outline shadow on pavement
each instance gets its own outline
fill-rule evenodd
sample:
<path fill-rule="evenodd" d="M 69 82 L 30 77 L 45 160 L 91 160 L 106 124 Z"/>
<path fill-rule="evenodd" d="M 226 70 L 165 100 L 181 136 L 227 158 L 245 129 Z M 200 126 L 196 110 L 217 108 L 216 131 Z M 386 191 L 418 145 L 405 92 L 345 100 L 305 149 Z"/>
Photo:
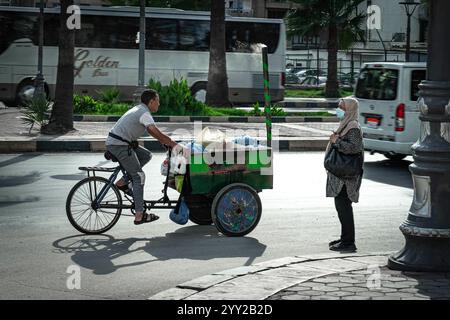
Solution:
<path fill-rule="evenodd" d="M 25 196 L 27 197 L 21 196 L 0 196 L 0 208 L 8 207 L 9 206 L 23 203 L 32 202 L 36 202 L 40 201 L 41 197 L 31 196 Z"/>
<path fill-rule="evenodd" d="M 15 164 L 17 164 L 17 163 L 30 160 L 41 155 L 42 154 L 28 154 L 24 155 L 19 155 L 12 158 L 11 159 L 0 162 L 0 168 Z"/>
<path fill-rule="evenodd" d="M 418 290 L 417 293 L 428 297 L 432 300 L 450 300 L 450 273 L 442 273 L 420 272 L 402 272 L 402 275 L 415 280 L 418 282 L 414 287 Z"/>
<path fill-rule="evenodd" d="M 81 179 L 87 178 L 87 174 L 85 173 L 78 173 L 80 174 L 58 175 L 54 175 L 49 177 L 55 179 L 59 180 L 76 181 L 83 180 Z"/>
<path fill-rule="evenodd" d="M 145 238 L 135 238 L 117 239 L 109 235 L 78 235 L 62 238 L 53 242 L 54 252 L 72 254 L 71 260 L 81 267 L 92 270 L 94 274 L 110 274 L 121 268 L 141 265 L 157 261 L 175 259 L 186 259 L 205 260 L 228 257 L 248 257 L 246 265 L 252 264 L 255 259 L 264 253 L 266 245 L 262 244 L 256 239 L 248 237 L 232 238 L 221 235 L 214 226 L 188 226 L 171 233 L 167 233 L 165 237 Z M 123 264 L 115 264 L 114 259 L 136 252 L 148 252 L 148 259 L 141 260 Z"/>
<path fill-rule="evenodd" d="M 90 236 L 82 235 L 76 235 L 57 240 L 52 244 L 56 248 L 55 252 L 60 253 L 73 253 L 71 260 L 81 267 L 92 270 L 95 275 L 107 274 L 112 273 L 121 268 L 135 266 L 145 264 L 159 259 L 152 258 L 142 261 L 138 261 L 125 264 L 114 264 L 113 260 L 125 255 L 135 252 L 143 250 L 143 246 L 131 249 L 132 245 L 141 242 L 145 243 L 151 240 L 147 238 L 137 238 L 117 239 L 108 235 L 94 235 Z"/>
<path fill-rule="evenodd" d="M 251 265 L 257 257 L 262 256 L 267 246 L 263 244 L 256 239 L 248 236 L 242 237 L 228 237 L 221 234 L 217 230 L 213 225 L 207 226 L 194 225 L 181 228 L 172 233 L 168 233 L 163 237 L 156 237 L 151 239 L 147 244 L 144 250 L 160 260 L 181 259 L 208 260 L 216 258 L 239 257 L 247 257 L 248 259 L 244 265 Z"/>
<path fill-rule="evenodd" d="M 413 184 L 410 172 L 408 168 L 411 163 L 413 162 L 404 160 L 398 161 L 386 160 L 381 161 L 373 162 L 364 162 L 364 174 L 363 178 L 377 182 L 401 187 L 413 189 Z"/>
<path fill-rule="evenodd" d="M 7 187 L 11 187 L 23 185 L 31 184 L 37 181 L 41 178 L 41 173 L 37 171 L 34 171 L 27 174 L 20 176 L 0 176 L 0 188 Z"/>

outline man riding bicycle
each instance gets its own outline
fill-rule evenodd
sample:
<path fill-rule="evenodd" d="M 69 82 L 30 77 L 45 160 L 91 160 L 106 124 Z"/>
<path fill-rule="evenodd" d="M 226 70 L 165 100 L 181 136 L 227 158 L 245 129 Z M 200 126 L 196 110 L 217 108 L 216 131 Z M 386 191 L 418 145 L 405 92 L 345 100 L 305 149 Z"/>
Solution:
<path fill-rule="evenodd" d="M 152 157 L 152 153 L 144 147 L 138 145 L 137 139 L 143 135 L 146 131 L 161 143 L 173 149 L 175 153 L 182 151 L 183 147 L 175 142 L 169 137 L 158 129 L 150 112 L 157 112 L 159 107 L 159 96 L 156 90 L 148 89 L 143 92 L 141 96 L 141 103 L 130 109 L 121 117 L 110 131 L 106 141 L 107 150 L 115 157 L 126 171 L 129 177 L 125 176 L 120 179 L 115 185 L 124 192 L 130 194 L 128 186 L 129 179 L 131 178 L 132 182 L 132 191 L 135 207 L 135 218 L 134 223 L 136 225 L 153 221 L 159 219 L 158 215 L 144 213 L 144 202 L 143 197 L 145 181 L 145 175 L 142 168 Z"/>

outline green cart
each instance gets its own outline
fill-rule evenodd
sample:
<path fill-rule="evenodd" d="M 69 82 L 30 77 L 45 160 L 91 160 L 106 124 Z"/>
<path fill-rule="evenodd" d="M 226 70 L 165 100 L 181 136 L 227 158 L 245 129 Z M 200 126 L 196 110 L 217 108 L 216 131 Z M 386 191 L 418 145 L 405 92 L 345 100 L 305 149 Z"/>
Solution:
<path fill-rule="evenodd" d="M 261 218 L 262 206 L 258 193 L 265 189 L 273 189 L 273 176 L 271 170 L 270 148 L 261 146 L 257 147 L 242 147 L 236 149 L 228 150 L 215 150 L 211 152 L 195 153 L 191 154 L 190 164 L 187 165 L 186 179 L 187 187 L 183 189 L 183 197 L 189 209 L 189 219 L 193 222 L 200 225 L 208 225 L 213 223 L 219 231 L 228 236 L 242 236 L 247 234 L 255 228 Z M 169 180 L 169 187 L 181 191 L 182 176 L 176 176 Z"/>

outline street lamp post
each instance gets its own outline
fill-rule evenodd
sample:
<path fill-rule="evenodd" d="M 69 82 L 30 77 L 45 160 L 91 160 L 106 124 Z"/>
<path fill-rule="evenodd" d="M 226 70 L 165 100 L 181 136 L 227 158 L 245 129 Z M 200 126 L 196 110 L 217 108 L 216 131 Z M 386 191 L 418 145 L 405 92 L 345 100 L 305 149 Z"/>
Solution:
<path fill-rule="evenodd" d="M 39 26 L 39 36 L 38 59 L 38 72 L 35 79 L 35 87 L 34 96 L 35 98 L 45 96 L 45 91 L 44 84 L 45 80 L 43 74 L 43 52 L 44 30 L 44 0 L 40 0 Z"/>
<path fill-rule="evenodd" d="M 450 271 L 450 62 L 448 58 L 450 54 L 450 40 L 445 30 L 450 30 L 450 20 L 447 15 L 450 10 L 450 1 L 446 0 L 429 0 L 431 15 L 429 33 L 427 72 L 427 80 L 420 84 L 420 97 L 419 102 L 421 126 L 421 132 L 419 140 L 413 147 L 414 162 L 410 167 L 414 184 L 414 197 L 407 220 L 399 227 L 406 241 L 403 249 L 389 257 L 388 266 L 392 269 L 407 271 Z"/>
<path fill-rule="evenodd" d="M 142 93 L 145 89 L 145 63 L 146 29 L 146 17 L 145 0 L 140 0 L 140 19 L 139 42 L 139 58 L 138 81 L 138 86 L 134 94 L 134 101 L 138 103 L 140 102 L 140 97 Z"/>
<path fill-rule="evenodd" d="M 410 42 L 411 32 L 411 17 L 414 13 L 417 7 L 420 3 L 413 0 L 408 0 L 410 1 L 399 2 L 399 4 L 404 5 L 406 12 L 407 16 L 407 20 L 406 43 L 405 58 L 406 62 L 410 62 L 410 46 L 411 40 Z"/>

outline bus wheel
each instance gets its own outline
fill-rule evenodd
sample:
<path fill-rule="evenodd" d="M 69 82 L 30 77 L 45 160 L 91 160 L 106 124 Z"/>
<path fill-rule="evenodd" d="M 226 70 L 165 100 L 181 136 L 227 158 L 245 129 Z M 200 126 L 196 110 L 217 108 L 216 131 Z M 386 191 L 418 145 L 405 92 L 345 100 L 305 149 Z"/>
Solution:
<path fill-rule="evenodd" d="M 21 107 L 25 105 L 26 103 L 32 99 L 35 91 L 34 81 L 30 79 L 29 80 L 25 80 L 21 82 L 18 86 L 16 93 L 16 98 L 15 103 L 17 107 Z"/>
<path fill-rule="evenodd" d="M 21 107 L 23 106 L 29 101 L 33 98 L 35 90 L 35 85 L 34 80 L 30 79 L 25 79 L 27 80 L 24 80 L 19 84 L 17 88 L 15 102 L 16 106 Z M 44 83 L 44 87 L 46 98 L 48 98 L 49 94 L 49 89 L 47 83 Z"/>
<path fill-rule="evenodd" d="M 403 160 L 406 156 L 407 155 L 399 154 L 384 154 L 384 156 L 390 160 L 397 161 Z"/>
<path fill-rule="evenodd" d="M 195 100 L 200 102 L 205 103 L 206 99 L 207 82 L 197 82 L 191 87 L 190 92 L 191 90 L 191 95 L 193 96 Z"/>

